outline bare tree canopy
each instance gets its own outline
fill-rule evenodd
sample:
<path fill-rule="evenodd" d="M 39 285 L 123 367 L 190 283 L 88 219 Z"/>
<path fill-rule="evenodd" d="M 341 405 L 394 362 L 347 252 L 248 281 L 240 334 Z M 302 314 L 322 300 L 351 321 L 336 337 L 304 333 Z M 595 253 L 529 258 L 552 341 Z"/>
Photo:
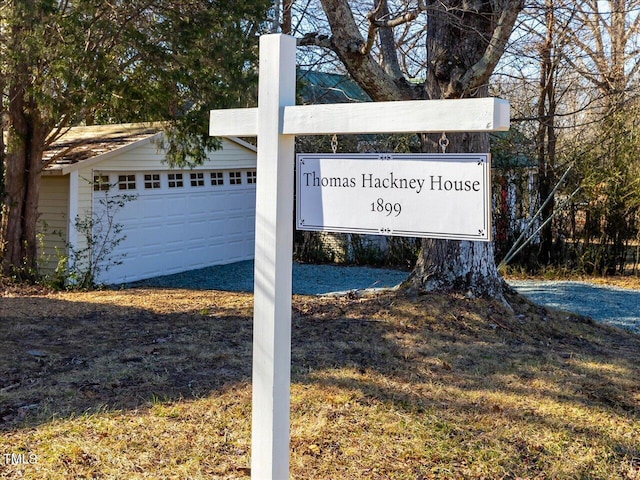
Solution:
<path fill-rule="evenodd" d="M 302 45 L 311 45 L 327 49 L 334 53 L 349 74 L 374 101 L 426 99 L 444 99 L 487 96 L 489 80 L 503 53 L 523 5 L 520 0 L 491 1 L 487 0 L 462 1 L 458 0 L 402 2 L 379 0 L 369 3 L 340 0 L 320 0 L 329 26 L 329 32 L 317 31 L 300 32 Z M 421 254 L 411 278 L 413 286 L 420 289 L 442 288 L 469 291 L 481 295 L 500 295 L 502 283 L 495 267 L 492 243 L 428 240 L 423 242 Z M 489 147 L 487 134 L 464 135 L 450 135 L 449 152 L 487 152 Z M 423 58 L 422 69 L 409 72 L 406 67 L 417 63 L 406 61 L 408 43 L 414 59 Z M 438 148 L 437 141 L 424 136 L 422 143 L 424 151 Z"/>

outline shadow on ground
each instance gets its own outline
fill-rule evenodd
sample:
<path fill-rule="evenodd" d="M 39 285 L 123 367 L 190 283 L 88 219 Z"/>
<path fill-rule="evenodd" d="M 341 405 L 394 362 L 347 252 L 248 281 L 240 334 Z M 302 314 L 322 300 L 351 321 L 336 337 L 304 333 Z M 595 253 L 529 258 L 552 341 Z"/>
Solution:
<path fill-rule="evenodd" d="M 295 476 L 321 469 L 317 463 L 353 465 L 347 446 L 360 441 L 365 465 L 354 476 L 344 476 L 338 471 L 314 478 L 409 478 L 398 474 L 410 464 L 418 472 L 410 478 L 507 478 L 495 475 L 429 477 L 422 474 L 441 464 L 447 469 L 447 459 L 423 458 L 424 445 L 390 456 L 372 453 L 366 442 L 385 434 L 385 445 L 407 438 L 406 430 L 429 432 L 425 446 L 434 438 L 457 457 L 484 458 L 488 447 L 501 455 L 486 461 L 517 473 L 508 478 L 538 478 L 556 456 L 554 441 L 532 439 L 561 437 L 564 450 L 582 459 L 584 446 L 605 444 L 607 468 L 617 474 L 597 478 L 623 478 L 621 465 L 634 467 L 640 451 L 635 437 L 640 411 L 637 393 L 640 337 L 577 316 L 548 311 L 513 294 L 508 297 L 513 312 L 500 302 L 450 295 L 428 294 L 415 297 L 393 291 L 372 295 L 348 295 L 332 297 L 294 296 L 292 334 L 292 379 L 293 457 L 301 463 Z M 33 446 L 38 424 L 108 411 L 131 411 L 140 419 L 125 436 L 136 439 L 164 410 L 163 404 L 188 406 L 189 400 L 210 399 L 205 414 L 168 416 L 172 436 L 195 418 L 210 421 L 219 415 L 248 415 L 252 345 L 251 294 L 165 290 L 147 288 L 61 296 L 0 298 L 0 430 Z M 226 450 L 226 439 L 208 449 L 228 474 L 196 478 L 239 478 L 238 461 L 246 474 L 246 448 Z M 71 457 L 62 451 L 55 467 L 67 474 L 49 478 L 98 478 L 67 473 L 88 463 L 85 456 Z M 147 458 L 161 448 L 155 436 L 142 445 L 133 442 L 127 454 Z M 233 401 L 242 408 L 225 413 L 215 399 L 242 390 L 244 397 Z M 369 456 L 384 458 L 381 468 L 396 474 L 371 476 Z M 587 478 L 594 465 L 588 463 L 583 471 L 558 478 Z M 213 428 L 216 438 L 225 439 L 232 423 Z M 91 438 L 93 448 L 102 450 L 101 437 Z M 40 445 L 55 441 L 44 431 Z M 73 436 L 63 423 L 58 435 Z M 98 472 L 105 465 L 95 462 L 88 466 Z M 218 463 L 209 466 L 209 472 L 219 472 Z M 95 435 L 91 423 L 84 434 Z M 614 427 L 599 424 L 606 417 Z M 180 446 L 189 451 L 191 442 Z"/>

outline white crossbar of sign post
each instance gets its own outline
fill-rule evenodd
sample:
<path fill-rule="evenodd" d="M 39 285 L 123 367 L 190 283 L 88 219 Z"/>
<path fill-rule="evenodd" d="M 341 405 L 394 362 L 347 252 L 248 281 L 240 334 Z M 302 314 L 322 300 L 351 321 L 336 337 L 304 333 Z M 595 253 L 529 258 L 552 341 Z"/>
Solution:
<path fill-rule="evenodd" d="M 258 108 L 211 110 L 210 115 L 210 135 L 215 136 L 258 136 L 257 168 L 254 312 L 253 333 L 251 478 L 262 480 L 284 480 L 289 478 L 289 413 L 290 391 L 292 261 L 294 162 L 294 135 L 420 132 L 426 133 L 506 131 L 509 127 L 509 103 L 496 98 L 295 106 L 296 67 L 295 62 L 296 38 L 281 34 L 271 34 L 260 37 Z M 452 193 L 457 190 L 465 195 L 459 206 L 464 209 L 478 198 L 484 216 L 489 208 L 487 195 L 488 157 L 474 155 L 473 159 L 485 158 L 483 170 L 476 165 L 468 176 L 448 176 L 451 172 L 438 169 L 405 175 L 407 182 L 394 181 L 384 169 L 372 173 L 371 182 L 363 169 L 353 181 L 363 189 L 374 190 L 378 178 L 379 191 L 360 208 L 371 209 L 369 218 L 385 217 L 385 221 L 371 223 L 383 233 L 423 229 L 427 235 L 432 234 L 428 225 L 398 227 L 400 221 L 414 215 L 411 194 L 422 204 L 421 194 Z M 487 220 L 467 225 L 446 225 L 443 217 L 439 230 L 457 232 L 445 238 L 458 238 L 459 232 L 476 234 L 473 239 L 486 240 L 490 234 L 490 225 Z M 347 188 L 342 192 L 348 200 L 355 191 Z M 465 210 L 447 216 L 453 218 L 467 215 Z M 390 197 L 392 186 L 400 196 Z M 383 159 L 367 158 L 372 164 Z M 322 193 L 321 198 L 331 197 L 330 193 Z"/>

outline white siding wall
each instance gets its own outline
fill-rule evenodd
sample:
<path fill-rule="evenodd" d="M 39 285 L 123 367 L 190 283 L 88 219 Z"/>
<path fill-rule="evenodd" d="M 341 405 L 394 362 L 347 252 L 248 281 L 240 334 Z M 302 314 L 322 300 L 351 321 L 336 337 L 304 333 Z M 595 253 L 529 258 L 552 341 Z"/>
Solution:
<path fill-rule="evenodd" d="M 95 170 L 114 171 L 171 170 L 166 162 L 164 153 L 155 142 L 145 142 L 139 147 L 128 150 L 120 155 L 114 156 L 92 166 Z M 223 138 L 221 150 L 209 152 L 208 161 L 203 165 L 192 168 L 196 170 L 209 169 L 256 168 L 256 153 L 229 140 Z"/>
<path fill-rule="evenodd" d="M 79 219 L 86 219 L 90 217 L 92 213 L 93 174 L 93 170 L 90 168 L 79 170 L 78 189 L 78 207 L 77 211 Z M 87 246 L 87 241 L 86 236 L 84 236 L 78 232 L 76 240 L 77 240 L 76 251 L 83 251 Z M 72 224 L 75 224 L 75 218 Z"/>

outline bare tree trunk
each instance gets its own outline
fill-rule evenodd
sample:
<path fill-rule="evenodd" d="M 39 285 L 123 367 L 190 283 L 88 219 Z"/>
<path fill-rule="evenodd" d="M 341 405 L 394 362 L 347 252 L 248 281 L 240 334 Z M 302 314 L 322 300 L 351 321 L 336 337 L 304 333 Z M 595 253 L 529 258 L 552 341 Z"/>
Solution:
<path fill-rule="evenodd" d="M 436 290 L 450 290 L 473 294 L 477 296 L 502 297 L 503 282 L 496 268 L 493 242 L 457 241 L 449 240 L 426 239 L 422 241 L 421 250 L 415 267 L 408 280 L 408 284 L 415 289 L 431 291 Z M 489 151 L 488 134 L 452 134 L 448 136 L 450 142 L 447 150 L 452 153 L 461 152 L 476 152 L 480 153 Z M 425 148 L 436 145 L 437 139 L 431 138 L 425 140 Z"/>
<path fill-rule="evenodd" d="M 423 89 L 409 83 L 401 73 L 395 57 L 391 26 L 417 19 L 418 11 L 408 11 L 394 18 L 389 18 L 386 0 L 373 2 L 374 8 L 367 17 L 370 24 L 368 39 L 364 39 L 354 19 L 348 0 L 320 0 L 331 27 L 332 36 L 328 41 L 318 35 L 305 36 L 305 42 L 329 48 L 334 51 L 352 76 L 374 101 L 482 97 L 487 95 L 487 82 L 504 49 L 522 5 L 521 0 L 506 0 L 502 2 L 487 0 L 449 0 L 418 2 L 420 9 L 427 14 L 427 77 Z M 420 289 L 428 288 L 451 289 L 481 295 L 500 296 L 503 283 L 496 269 L 492 243 L 425 240 L 417 265 L 409 280 L 412 287 Z M 489 152 L 488 135 L 450 134 L 449 152 Z M 369 53 L 376 27 L 379 34 L 383 66 Z M 437 138 L 425 138 L 425 151 L 437 147 Z"/>
<path fill-rule="evenodd" d="M 5 167 L 5 133 L 6 129 L 5 120 L 5 100 L 3 95 L 0 95 L 0 229 L 2 224 L 3 213 L 4 189 Z M 0 92 L 4 92 L 6 85 L 4 78 L 0 75 Z M 1 237 L 0 238 L 0 262 L 2 258 L 2 250 L 3 252 Z"/>
<path fill-rule="evenodd" d="M 22 214 L 26 189 L 25 179 L 23 173 L 26 168 L 26 156 L 24 152 L 24 148 L 18 149 L 14 147 L 14 151 L 7 155 L 6 169 L 4 176 L 4 196 L 2 216 L 2 222 L 0 226 L 0 239 L 2 239 L 2 272 L 7 275 L 13 275 L 15 267 L 22 265 L 24 256 L 21 250 L 22 238 Z"/>
<path fill-rule="evenodd" d="M 432 99 L 488 96 L 487 85 L 479 85 L 472 89 L 462 79 L 483 56 L 494 28 L 490 2 L 479 0 L 468 3 L 455 0 L 445 2 L 429 11 L 428 22 L 427 48 L 428 68 L 425 87 L 428 98 Z M 411 287 L 429 290 L 441 289 L 468 292 L 474 295 L 501 297 L 503 284 L 495 264 L 493 242 L 454 241 L 450 240 L 424 240 L 417 264 L 409 279 Z M 488 134 L 449 134 L 448 153 L 470 152 L 480 153 L 489 152 Z M 427 151 L 438 148 L 437 137 L 425 136 L 422 148 Z"/>
<path fill-rule="evenodd" d="M 468 294 L 501 298 L 502 294 L 503 283 L 498 274 L 493 259 L 493 244 L 486 242 L 456 241 L 425 239 L 422 243 L 422 249 L 415 267 L 409 279 L 410 286 L 427 291 L 438 290 L 466 292 Z"/>
<path fill-rule="evenodd" d="M 282 17 L 283 17 L 281 29 L 282 33 L 289 35 L 293 34 L 292 33 L 292 7 L 295 0 L 283 0 L 283 10 Z"/>
<path fill-rule="evenodd" d="M 3 206 L 2 224 L 0 226 L 0 239 L 2 239 L 2 272 L 8 275 L 13 274 L 16 267 L 23 265 L 24 256 L 22 251 L 23 213 L 27 188 L 26 179 L 24 173 L 27 169 L 27 121 L 23 114 L 25 90 L 17 78 L 9 90 L 10 99 L 9 108 L 9 116 L 11 120 L 8 142 L 10 149 L 7 155 L 4 183 L 5 196 Z"/>
<path fill-rule="evenodd" d="M 38 15 L 32 15 L 37 6 L 33 0 L 22 0 L 14 5 L 16 18 L 21 19 L 11 26 L 7 48 L 24 53 L 11 58 L 13 74 L 5 78 L 8 97 L 4 106 L 6 110 L 6 128 L 8 132 L 5 155 L 4 194 L 2 201 L 2 217 L 0 221 L 0 274 L 16 276 L 24 280 L 34 280 L 37 274 L 37 234 L 38 204 L 43 153 L 48 127 L 42 119 L 42 114 L 30 92 L 30 88 L 37 77 L 33 70 L 36 63 L 33 57 L 34 48 L 28 48 L 33 25 L 37 22 Z"/>
<path fill-rule="evenodd" d="M 539 120 L 537 136 L 538 156 L 538 193 L 542 203 L 552 194 L 555 182 L 555 174 L 554 170 L 556 147 L 555 118 L 556 114 L 555 79 L 557 65 L 554 61 L 552 54 L 554 46 L 554 29 L 556 24 L 554 16 L 554 6 L 552 0 L 545 0 L 545 15 L 546 33 L 545 38 L 540 48 L 540 55 L 541 61 L 538 103 L 538 116 Z M 554 260 L 552 222 L 549 222 L 540 232 L 540 245 L 538 257 L 539 261 L 544 264 L 551 264 Z M 552 216 L 555 206 L 555 199 L 551 198 L 541 212 L 540 222 L 543 223 Z"/>
<path fill-rule="evenodd" d="M 417 98 L 417 89 L 404 78 L 394 79 L 387 74 L 384 66 L 379 64 L 366 49 L 366 41 L 362 36 L 356 23 L 350 6 L 347 0 L 321 0 L 322 5 L 331 26 L 332 36 L 330 42 L 330 47 L 336 54 L 353 78 L 374 101 L 412 100 Z"/>

